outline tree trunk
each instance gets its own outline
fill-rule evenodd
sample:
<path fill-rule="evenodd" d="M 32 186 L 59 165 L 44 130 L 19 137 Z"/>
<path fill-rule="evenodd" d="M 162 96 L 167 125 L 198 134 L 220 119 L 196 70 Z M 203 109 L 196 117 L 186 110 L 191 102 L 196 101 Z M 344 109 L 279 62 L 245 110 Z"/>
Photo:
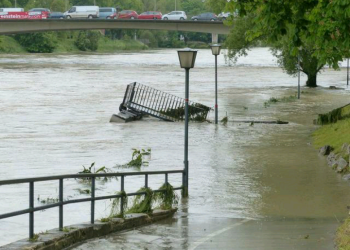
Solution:
<path fill-rule="evenodd" d="M 307 78 L 306 85 L 308 87 L 312 87 L 310 88 L 317 87 L 317 73 L 314 74 L 307 74 L 308 80 Z"/>

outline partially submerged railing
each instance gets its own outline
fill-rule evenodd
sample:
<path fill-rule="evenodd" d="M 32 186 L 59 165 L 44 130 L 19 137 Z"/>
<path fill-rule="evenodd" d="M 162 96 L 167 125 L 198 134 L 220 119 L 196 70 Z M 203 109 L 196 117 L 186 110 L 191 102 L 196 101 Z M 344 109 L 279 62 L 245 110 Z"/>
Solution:
<path fill-rule="evenodd" d="M 167 121 L 175 121 L 184 120 L 185 116 L 185 99 L 176 96 L 171 94 L 166 93 L 156 89 L 135 82 L 128 85 L 124 97 L 123 102 L 120 106 L 120 111 L 125 110 L 129 110 L 129 111 L 148 115 Z M 205 121 L 209 112 L 211 108 L 201 104 L 192 102 L 189 102 L 189 119 L 195 121 Z"/>
<path fill-rule="evenodd" d="M 96 178 L 105 177 L 121 177 L 121 192 L 125 192 L 124 187 L 125 177 L 130 176 L 145 176 L 145 187 L 148 188 L 148 175 L 165 175 L 165 183 L 168 183 L 168 174 L 182 174 L 182 182 L 184 179 L 184 170 L 173 170 L 169 171 L 159 171 L 137 172 L 115 173 L 91 174 L 80 174 L 66 175 L 31 178 L 7 180 L 0 181 L 0 186 L 28 183 L 29 185 L 29 208 L 5 214 L 0 214 L 0 220 L 25 214 L 29 214 L 29 237 L 31 240 L 34 236 L 34 212 L 45 210 L 50 208 L 59 207 L 59 229 L 63 231 L 63 207 L 68 204 L 86 202 L 91 202 L 91 224 L 94 224 L 95 216 L 95 201 L 100 200 L 105 200 L 109 199 L 120 198 L 120 211 L 123 215 L 124 203 L 123 195 L 114 195 L 95 197 L 95 182 Z M 45 205 L 37 207 L 34 206 L 34 182 L 52 181 L 56 179 L 59 183 L 59 198 L 57 203 Z M 65 201 L 63 198 L 64 196 L 64 179 L 85 179 L 90 177 L 91 181 L 91 197 L 87 198 L 70 200 Z M 126 193 L 126 196 L 146 195 L 146 192 L 136 192 L 134 193 Z M 182 190 L 184 187 L 175 187 L 174 190 Z M 167 190 L 155 190 L 152 192 L 164 192 Z"/>

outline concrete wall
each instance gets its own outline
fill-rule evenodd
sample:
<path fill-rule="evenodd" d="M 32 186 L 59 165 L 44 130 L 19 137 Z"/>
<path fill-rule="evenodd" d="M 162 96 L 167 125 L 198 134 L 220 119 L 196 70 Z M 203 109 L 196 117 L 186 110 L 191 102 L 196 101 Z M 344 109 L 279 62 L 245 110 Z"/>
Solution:
<path fill-rule="evenodd" d="M 66 226 L 64 231 L 60 231 L 57 229 L 50 230 L 43 233 L 39 234 L 36 241 L 32 242 L 27 239 L 25 239 L 0 247 L 1 250 L 60 250 L 93 238 L 107 235 L 111 233 L 129 229 L 153 223 L 163 219 L 172 217 L 177 210 L 178 209 L 166 210 L 168 211 L 160 210 L 154 210 L 152 215 L 142 214 L 128 214 L 125 219 L 117 218 L 111 219 L 111 222 L 104 222 L 96 221 L 94 225 L 89 223 Z"/>

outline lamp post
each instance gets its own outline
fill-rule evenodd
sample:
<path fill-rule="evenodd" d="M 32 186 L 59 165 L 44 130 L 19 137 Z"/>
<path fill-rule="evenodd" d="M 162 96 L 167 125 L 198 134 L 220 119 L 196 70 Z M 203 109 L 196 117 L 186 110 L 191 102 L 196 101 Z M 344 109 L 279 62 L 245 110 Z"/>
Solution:
<path fill-rule="evenodd" d="M 212 45 L 211 46 L 212 53 L 215 57 L 215 124 L 218 124 L 218 109 L 217 86 L 218 75 L 217 74 L 217 57 L 220 53 L 221 49 L 221 45 L 219 44 L 214 44 Z"/>
<path fill-rule="evenodd" d="M 185 81 L 185 125 L 184 158 L 184 163 L 183 186 L 183 195 L 184 197 L 188 197 L 188 177 L 189 173 L 188 150 L 188 130 L 189 114 L 188 110 L 189 106 L 188 107 L 189 99 L 189 70 L 194 67 L 197 54 L 197 50 L 193 50 L 188 48 L 186 49 L 178 50 L 178 54 L 180 63 L 180 67 L 185 69 L 186 74 Z"/>

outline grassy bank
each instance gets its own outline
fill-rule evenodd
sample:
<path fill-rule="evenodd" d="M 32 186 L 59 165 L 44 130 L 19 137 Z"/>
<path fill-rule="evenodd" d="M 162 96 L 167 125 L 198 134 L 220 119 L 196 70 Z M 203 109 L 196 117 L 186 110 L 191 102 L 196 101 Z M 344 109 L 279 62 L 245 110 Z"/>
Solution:
<path fill-rule="evenodd" d="M 348 218 L 338 229 L 336 235 L 336 243 L 338 247 L 339 250 L 350 250 L 350 218 Z"/>
<path fill-rule="evenodd" d="M 314 146 L 318 149 L 322 147 L 322 146 L 329 145 L 333 148 L 335 153 L 340 153 L 342 148 L 343 143 L 350 143 L 350 118 L 342 120 L 341 120 L 335 123 L 328 124 L 321 127 L 317 130 L 315 131 L 313 135 L 314 139 Z"/>
<path fill-rule="evenodd" d="M 350 106 L 346 104 L 346 106 L 333 110 L 328 113 L 319 115 L 317 123 L 324 126 L 321 127 L 313 133 L 314 143 L 315 148 L 318 149 L 326 145 L 331 146 L 332 152 L 336 154 L 337 158 L 342 157 L 348 162 L 349 154 L 343 150 L 344 143 L 350 144 L 350 120 L 349 116 Z M 350 250 L 350 217 L 338 228 L 335 241 L 337 245 L 339 250 Z M 347 165 L 347 174 L 349 169 Z"/>
<path fill-rule="evenodd" d="M 111 40 L 107 38 L 101 38 L 98 44 L 98 48 L 97 52 L 104 52 L 104 53 L 116 51 L 121 50 L 143 50 L 148 49 L 148 46 L 139 41 L 131 40 Z"/>
<path fill-rule="evenodd" d="M 26 50 L 13 38 L 9 36 L 0 36 L 0 53 L 26 53 Z"/>
<path fill-rule="evenodd" d="M 112 53 L 116 51 L 131 50 L 144 50 L 149 48 L 145 44 L 139 41 L 131 40 L 111 40 L 105 37 L 101 37 L 98 42 L 98 49 L 94 52 L 101 53 Z M 0 53 L 7 54 L 15 54 L 28 53 L 25 48 L 20 45 L 13 37 L 9 36 L 0 36 Z M 76 53 L 81 52 L 75 44 L 75 39 L 74 38 L 70 39 L 58 39 L 56 44 L 56 48 L 54 49 L 53 53 Z"/>

